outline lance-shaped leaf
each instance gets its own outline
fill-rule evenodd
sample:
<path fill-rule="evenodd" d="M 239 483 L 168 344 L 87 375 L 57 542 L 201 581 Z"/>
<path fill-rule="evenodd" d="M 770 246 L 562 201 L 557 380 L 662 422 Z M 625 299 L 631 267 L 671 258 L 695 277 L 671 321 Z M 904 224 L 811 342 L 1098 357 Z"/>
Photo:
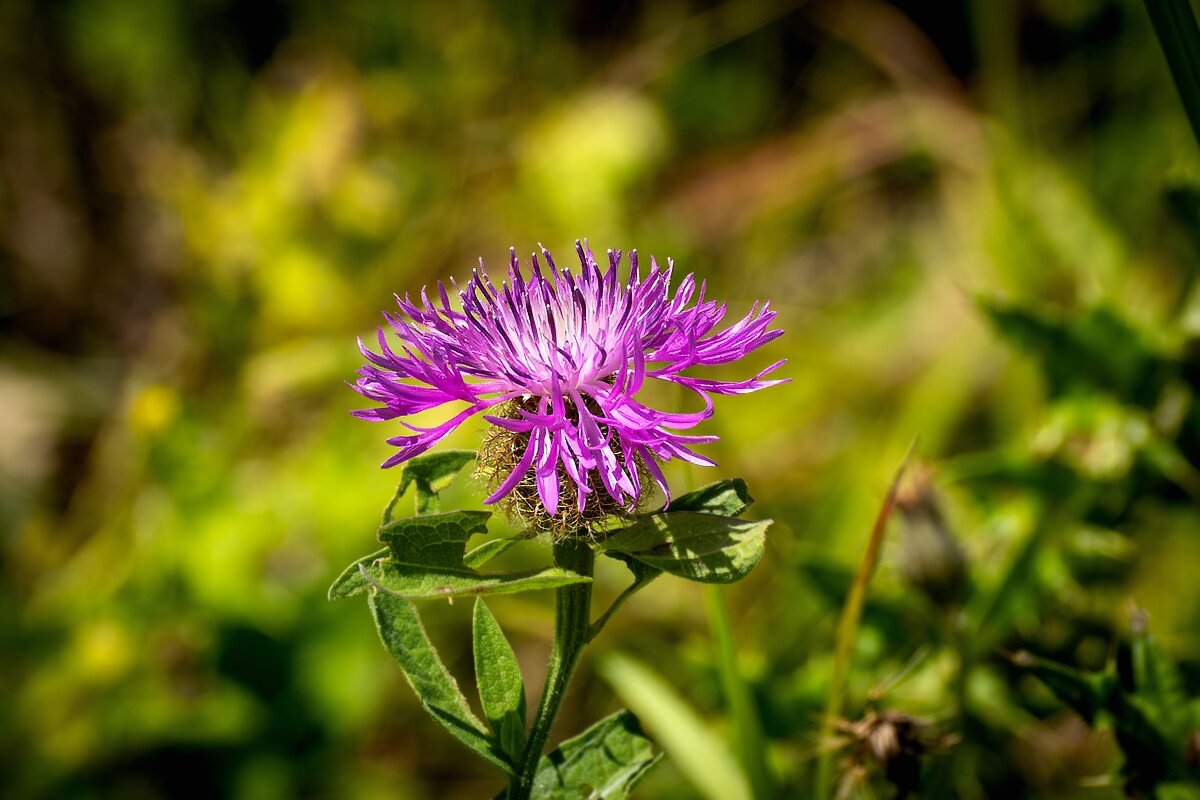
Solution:
<path fill-rule="evenodd" d="M 621 800 L 627 797 L 662 757 L 662 753 L 654 754 L 652 743 L 642 732 L 636 717 L 629 710 L 622 710 L 596 723 L 579 735 L 564 742 L 556 749 L 541 759 L 534 779 L 533 796 L 542 800 L 576 800 L 583 797 L 592 800 Z"/>
<path fill-rule="evenodd" d="M 1156 787 L 1164 780 L 1188 777 L 1190 768 L 1182 761 L 1183 745 L 1161 730 L 1154 718 L 1153 708 L 1136 692 L 1126 692 L 1113 672 L 1086 673 L 1021 652 L 1012 657 L 1013 662 L 1036 676 L 1065 704 L 1080 714 L 1089 725 L 1096 725 L 1101 718 L 1111 720 L 1117 742 L 1125 757 L 1125 762 L 1121 770 L 1126 780 L 1126 785 L 1147 796 L 1154 796 Z"/>
<path fill-rule="evenodd" d="M 760 559 L 765 545 L 765 532 L 772 521 L 747 521 L 717 515 L 691 512 L 671 512 L 643 516 L 626 528 L 619 530 L 599 545 L 600 551 L 610 555 L 621 554 L 649 567 L 703 583 L 729 583 L 744 577 Z"/>
<path fill-rule="evenodd" d="M 505 752 L 515 759 L 519 758 L 525 738 L 525 723 L 526 715 L 524 686 L 521 671 L 515 655 L 502 630 L 482 598 L 476 598 L 473 616 L 474 659 L 477 684 L 484 714 Z"/>
<path fill-rule="evenodd" d="M 654 733 L 682 777 L 693 785 L 700 795 L 711 800 L 752 800 L 753 795 L 748 780 L 724 741 L 708 729 L 700 715 L 679 693 L 669 680 L 640 662 L 619 653 L 611 652 L 600 659 L 596 670 L 623 700 L 635 709 L 638 715 Z"/>
<path fill-rule="evenodd" d="M 527 541 L 530 537 L 525 534 L 513 537 L 492 539 L 468 551 L 463 557 L 463 565 L 472 568 L 478 568 L 522 541 Z"/>
<path fill-rule="evenodd" d="M 338 576 L 328 590 L 328 599 L 332 601 L 365 593 L 370 587 L 370 583 L 364 575 L 364 567 L 368 567 L 389 556 L 390 551 L 385 548 L 355 561 Z"/>
<path fill-rule="evenodd" d="M 383 518 L 385 523 L 390 522 L 395 512 L 395 506 L 404 495 L 410 486 L 414 486 L 415 513 L 419 515 L 437 513 L 440 509 L 439 494 L 465 466 L 475 459 L 475 452 L 466 450 L 445 450 L 420 455 L 409 460 L 403 465 L 397 490 L 384 512 Z"/>
<path fill-rule="evenodd" d="M 1131 652 L 1135 693 L 1144 705 L 1155 725 L 1169 741 L 1183 741 L 1189 733 L 1192 721 L 1187 704 L 1187 695 L 1183 688 L 1183 680 L 1177 668 L 1150 633 L 1145 613 L 1139 611 L 1135 616 L 1132 634 Z"/>
<path fill-rule="evenodd" d="M 1112 706 L 1112 697 L 1117 688 L 1115 676 L 1109 673 L 1087 673 L 1040 658 L 1026 651 L 1021 651 L 1010 657 L 1014 665 L 1028 671 L 1044 683 L 1061 702 L 1076 712 L 1090 725 L 1095 724 L 1099 714 Z"/>
<path fill-rule="evenodd" d="M 361 567 L 365 580 L 382 593 L 407 599 L 423 599 L 515 593 L 556 588 L 572 584 L 589 582 L 591 578 L 557 567 L 488 575 L 482 575 L 466 568 L 456 570 L 399 564 L 391 560 L 382 560 L 368 567 Z"/>
<path fill-rule="evenodd" d="M 490 511 L 459 511 L 394 520 L 380 528 L 379 539 L 389 546 L 392 557 L 359 566 L 363 579 L 382 592 L 394 596 L 413 599 L 521 592 L 554 588 L 575 583 L 587 582 L 591 579 L 557 567 L 483 576 L 463 564 L 464 545 L 473 534 L 485 533 Z"/>
<path fill-rule="evenodd" d="M 675 498 L 669 504 L 668 513 L 687 511 L 714 514 L 731 517 L 738 516 L 754 502 L 743 479 L 735 478 L 715 482 Z"/>
<path fill-rule="evenodd" d="M 482 757 L 510 773 L 514 770 L 511 761 L 481 721 L 473 714 L 453 677 L 449 674 L 425 631 L 415 607 L 411 601 L 372 591 L 369 600 L 370 608 L 383 644 L 400 666 L 407 680 L 427 710 L 457 738 Z"/>

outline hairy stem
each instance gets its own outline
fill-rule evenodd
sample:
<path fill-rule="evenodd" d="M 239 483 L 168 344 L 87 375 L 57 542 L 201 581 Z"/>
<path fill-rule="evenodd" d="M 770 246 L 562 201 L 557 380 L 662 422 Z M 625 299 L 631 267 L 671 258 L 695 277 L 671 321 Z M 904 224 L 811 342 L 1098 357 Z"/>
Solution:
<path fill-rule="evenodd" d="M 556 590 L 556 623 L 548 671 L 541 698 L 522 756 L 510 783 L 506 800 L 526 800 L 530 798 L 537 767 L 555 719 L 566 693 L 566 689 L 580 655 L 590 638 L 591 582 L 562 587 Z M 594 554 L 585 540 L 568 537 L 553 544 L 555 565 L 591 577 L 594 569 Z"/>

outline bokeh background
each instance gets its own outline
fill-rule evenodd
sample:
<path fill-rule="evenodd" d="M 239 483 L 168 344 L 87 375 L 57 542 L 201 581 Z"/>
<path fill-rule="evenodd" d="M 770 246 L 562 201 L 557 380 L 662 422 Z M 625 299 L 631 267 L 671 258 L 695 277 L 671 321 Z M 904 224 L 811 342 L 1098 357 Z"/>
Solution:
<path fill-rule="evenodd" d="M 1196 451 L 1190 342 L 1200 331 L 1200 307 L 1191 291 L 1199 243 L 1194 185 L 1200 156 L 1140 0 L 505 2 L 14 0 L 0 4 L 0 716 L 0 795 L 15 798 L 490 798 L 504 783 L 425 717 L 357 602 L 327 603 L 324 590 L 346 563 L 367 552 L 397 474 L 377 469 L 396 430 L 351 419 L 357 335 L 371 335 L 392 296 L 544 244 L 567 262 L 575 238 L 674 259 L 740 313 L 769 298 L 787 334 L 729 376 L 787 357 L 787 387 L 717 401 L 715 470 L 669 471 L 680 487 L 741 474 L 758 500 L 751 514 L 775 518 L 767 555 L 750 579 L 725 590 L 743 680 L 780 797 L 804 796 L 820 754 L 834 750 L 839 774 L 854 764 L 819 732 L 838 609 L 892 475 L 912 440 L 975 591 L 961 609 L 920 584 L 919 513 L 894 520 L 857 643 L 846 714 L 859 719 L 872 686 L 878 703 L 922 718 L 932 732 L 929 797 L 1117 797 L 1117 749 L 993 653 L 1022 647 L 1095 669 L 1121 652 L 1134 602 L 1188 676 L 1200 666 Z M 659 676 L 694 718 L 638 706 L 649 733 L 685 750 L 690 735 L 740 751 L 703 587 L 664 578 L 636 597 L 593 646 L 562 715 L 559 737 L 637 697 L 605 655 L 619 650 Z M 536 689 L 549 643 L 552 599 L 542 592 L 493 602 Z M 721 797 L 721 763 L 670 758 L 640 790 L 645 798 Z M 470 688 L 469 604 L 427 606 L 425 619 L 461 683 Z M 596 592 L 611 598 L 628 578 L 619 564 L 603 565 Z M 965 657 L 960 631 L 986 632 L 984 651 Z M 450 445 L 472 448 L 483 424 L 465 426 Z M 452 491 L 462 505 L 479 503 L 468 480 Z M 534 544 L 515 559 L 546 558 Z"/>

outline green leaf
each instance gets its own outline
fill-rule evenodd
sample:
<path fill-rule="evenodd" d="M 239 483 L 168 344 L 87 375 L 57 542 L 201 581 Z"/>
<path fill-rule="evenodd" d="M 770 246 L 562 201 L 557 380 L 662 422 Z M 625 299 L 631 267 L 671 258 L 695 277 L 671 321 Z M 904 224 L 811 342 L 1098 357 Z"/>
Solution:
<path fill-rule="evenodd" d="M 1168 741 L 1183 741 L 1189 732 L 1191 721 L 1182 679 L 1175 665 L 1163 652 L 1157 641 L 1150 635 L 1144 612 L 1138 612 L 1133 628 L 1132 647 L 1132 662 L 1134 682 L 1134 692 L 1145 707 L 1155 725 Z"/>
<path fill-rule="evenodd" d="M 477 684 L 484 713 L 503 750 L 515 760 L 519 758 L 525 738 L 526 711 L 523 678 L 515 655 L 502 630 L 482 598 L 476 598 L 473 616 L 474 659 Z"/>
<path fill-rule="evenodd" d="M 753 502 L 744 479 L 737 478 L 718 481 L 672 499 L 669 511 L 658 513 L 671 514 L 686 512 L 695 512 L 734 517 L 746 510 Z M 637 586 L 647 583 L 662 573 L 662 569 L 617 550 L 601 550 L 607 555 L 625 563 L 633 574 Z"/>
<path fill-rule="evenodd" d="M 328 600 L 333 601 L 365 593 L 370 587 L 370 583 L 364 576 L 362 567 L 369 566 L 389 555 L 389 549 L 383 549 L 355 561 L 338 576 L 328 590 Z"/>
<path fill-rule="evenodd" d="M 462 561 L 466 567 L 477 568 L 510 549 L 517 544 L 530 538 L 522 535 L 514 537 L 493 539 L 473 548 L 464 555 Z"/>
<path fill-rule="evenodd" d="M 1052 396 L 1059 397 L 1072 392 L 1106 391 L 1143 407 L 1151 407 L 1161 392 L 1161 381 L 1154 380 L 1154 371 L 1163 359 L 1144 341 L 1143 335 L 1111 308 L 1096 307 L 1074 316 L 1067 316 L 982 298 L 979 303 L 982 311 L 1005 338 L 1040 358 Z"/>
<path fill-rule="evenodd" d="M 754 502 L 743 479 L 736 478 L 717 481 L 673 499 L 670 503 L 668 513 L 691 511 L 731 517 L 738 516 Z"/>
<path fill-rule="evenodd" d="M 486 522 L 491 512 L 469 511 L 431 516 L 423 519 L 411 518 L 392 521 L 394 506 L 410 484 L 417 483 L 417 514 L 427 514 L 436 508 L 436 492 L 447 484 L 461 467 L 475 456 L 469 451 L 449 451 L 417 457 L 407 464 L 396 494 L 384 512 L 384 522 L 377 537 L 390 548 L 359 559 L 346 568 L 331 585 L 328 596 L 331 601 L 364 593 L 371 586 L 370 573 L 363 568 L 371 566 L 391 553 L 397 561 L 415 565 L 461 567 L 464 544 L 476 532 L 486 533 Z"/>
<path fill-rule="evenodd" d="M 1175 83 L 1181 101 L 1192 127 L 1194 137 L 1200 144 L 1200 30 L 1188 0 L 1145 0 L 1146 8 Z"/>
<path fill-rule="evenodd" d="M 1135 695 L 1119 690 L 1112 693 L 1111 710 L 1115 738 L 1125 757 L 1125 762 L 1121 770 L 1126 779 L 1128 788 L 1145 796 L 1154 796 L 1154 788 L 1162 781 L 1172 776 L 1181 777 L 1184 773 L 1184 767 L 1181 762 L 1183 743 L 1169 741 L 1155 725 L 1148 704 Z"/>
<path fill-rule="evenodd" d="M 611 652 L 599 662 L 598 671 L 614 690 L 652 730 L 682 775 L 702 795 L 710 800 L 751 800 L 752 794 L 746 777 L 726 745 L 709 731 L 701 718 L 663 677 L 631 658 Z"/>
<path fill-rule="evenodd" d="M 500 746 L 470 709 L 456 682 L 446 669 L 425 631 L 416 608 L 410 601 L 372 591 L 368 600 L 382 643 L 400 666 L 406 678 L 426 709 L 458 739 L 482 757 L 509 773 L 513 773 L 513 765 Z"/>
<path fill-rule="evenodd" d="M 1158 708 L 1147 698 L 1124 690 L 1113 673 L 1085 673 L 1021 652 L 1012 657 L 1015 664 L 1028 670 L 1048 686 L 1058 699 L 1081 715 L 1089 725 L 1096 725 L 1102 711 L 1111 720 L 1117 742 L 1125 758 L 1122 773 L 1126 779 L 1126 786 L 1140 795 L 1153 796 L 1155 787 L 1163 780 L 1187 775 L 1187 769 L 1182 762 L 1183 738 L 1164 732 L 1157 717 Z M 1157 671 L 1157 667 L 1139 666 L 1135 663 L 1135 673 L 1148 677 L 1148 670 Z"/>
<path fill-rule="evenodd" d="M 591 578 L 557 567 L 488 575 L 482 575 L 466 568 L 456 570 L 399 564 L 391 560 L 384 560 L 362 570 L 367 581 L 379 591 L 392 596 L 413 599 L 448 598 L 462 596 L 493 594 L 506 594 L 555 588 L 572 584 L 589 582 Z"/>
<path fill-rule="evenodd" d="M 481 511 L 456 511 L 452 512 L 394 520 L 380 527 L 378 539 L 390 547 L 395 563 L 419 567 L 447 568 L 459 570 L 463 569 L 463 552 L 467 541 L 476 533 L 487 533 L 486 524 L 491 512 Z"/>
<path fill-rule="evenodd" d="M 620 800 L 625 799 L 662 757 L 662 753 L 655 754 L 650 740 L 645 737 L 634 714 L 627 710 L 622 710 L 596 723 L 579 735 L 568 740 L 540 760 L 533 784 L 533 796 L 541 800 Z"/>
<path fill-rule="evenodd" d="M 467 464 L 474 460 L 477 455 L 471 450 L 446 450 L 419 455 L 406 462 L 401 469 L 400 480 L 395 494 L 384 511 L 383 520 L 385 524 L 392 520 L 397 503 L 411 485 L 415 487 L 415 514 L 420 515 L 436 513 L 440 510 L 439 494 Z"/>
<path fill-rule="evenodd" d="M 1107 673 L 1087 673 L 1039 658 L 1025 650 L 1013 655 L 1011 661 L 1017 666 L 1031 673 L 1044 683 L 1062 703 L 1076 712 L 1090 725 L 1094 725 L 1100 712 L 1111 707 L 1113 694 L 1117 689 L 1115 677 Z"/>
<path fill-rule="evenodd" d="M 614 533 L 599 546 L 600 551 L 610 555 L 623 554 L 649 567 L 703 583 L 729 583 L 744 577 L 760 559 L 765 545 L 765 532 L 772 521 L 746 521 L 717 515 L 691 512 L 668 512 L 641 517 L 631 525 Z"/>
<path fill-rule="evenodd" d="M 591 580 L 564 569 L 555 567 L 492 575 L 481 575 L 463 564 L 463 548 L 472 535 L 485 532 L 489 511 L 457 511 L 395 520 L 384 525 L 379 532 L 379 539 L 390 546 L 391 558 L 359 566 L 364 580 L 385 594 L 412 599 L 521 592 L 558 587 Z"/>

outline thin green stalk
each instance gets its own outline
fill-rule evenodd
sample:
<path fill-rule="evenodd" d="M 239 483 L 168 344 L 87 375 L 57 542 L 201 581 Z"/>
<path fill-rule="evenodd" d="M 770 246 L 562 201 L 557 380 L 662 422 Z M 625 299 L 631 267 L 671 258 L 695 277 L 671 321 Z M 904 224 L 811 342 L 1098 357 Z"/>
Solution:
<path fill-rule="evenodd" d="M 738 661 L 738 650 L 722 586 L 710 585 L 705 587 L 708 615 L 713 630 L 717 656 L 718 671 L 733 722 L 737 755 L 750 783 L 756 800 L 768 800 L 776 795 L 774 784 L 766 757 L 767 749 L 760 719 L 749 687 L 744 680 Z"/>
<path fill-rule="evenodd" d="M 556 623 L 548 671 L 541 698 L 520 762 L 510 782 L 507 800 L 529 800 L 537 767 L 566 692 L 567 687 L 580 655 L 590 638 L 591 582 L 562 587 L 556 590 Z M 586 541 L 575 537 L 557 541 L 553 547 L 555 565 L 591 577 L 594 571 L 594 554 Z"/>
<path fill-rule="evenodd" d="M 1200 31 L 1188 0 L 1145 0 L 1146 9 L 1167 62 L 1196 139 L 1200 144 Z"/>
<path fill-rule="evenodd" d="M 902 478 L 916 446 L 914 442 L 897 471 L 890 488 L 880 509 L 841 614 L 836 631 L 833 669 L 820 731 L 819 741 L 822 746 L 832 737 L 837 719 L 841 715 L 853 646 L 855 642 L 869 584 L 879 560 L 888 521 L 895 504 L 896 495 Z M 823 800 L 831 796 L 833 773 L 833 751 L 823 747 L 817 766 L 815 798 Z"/>
<path fill-rule="evenodd" d="M 658 574 L 654 574 L 644 577 L 638 577 L 624 590 L 615 598 L 609 608 L 590 626 L 589 641 L 597 636 L 616 611 L 629 599 L 653 580 Z"/>

